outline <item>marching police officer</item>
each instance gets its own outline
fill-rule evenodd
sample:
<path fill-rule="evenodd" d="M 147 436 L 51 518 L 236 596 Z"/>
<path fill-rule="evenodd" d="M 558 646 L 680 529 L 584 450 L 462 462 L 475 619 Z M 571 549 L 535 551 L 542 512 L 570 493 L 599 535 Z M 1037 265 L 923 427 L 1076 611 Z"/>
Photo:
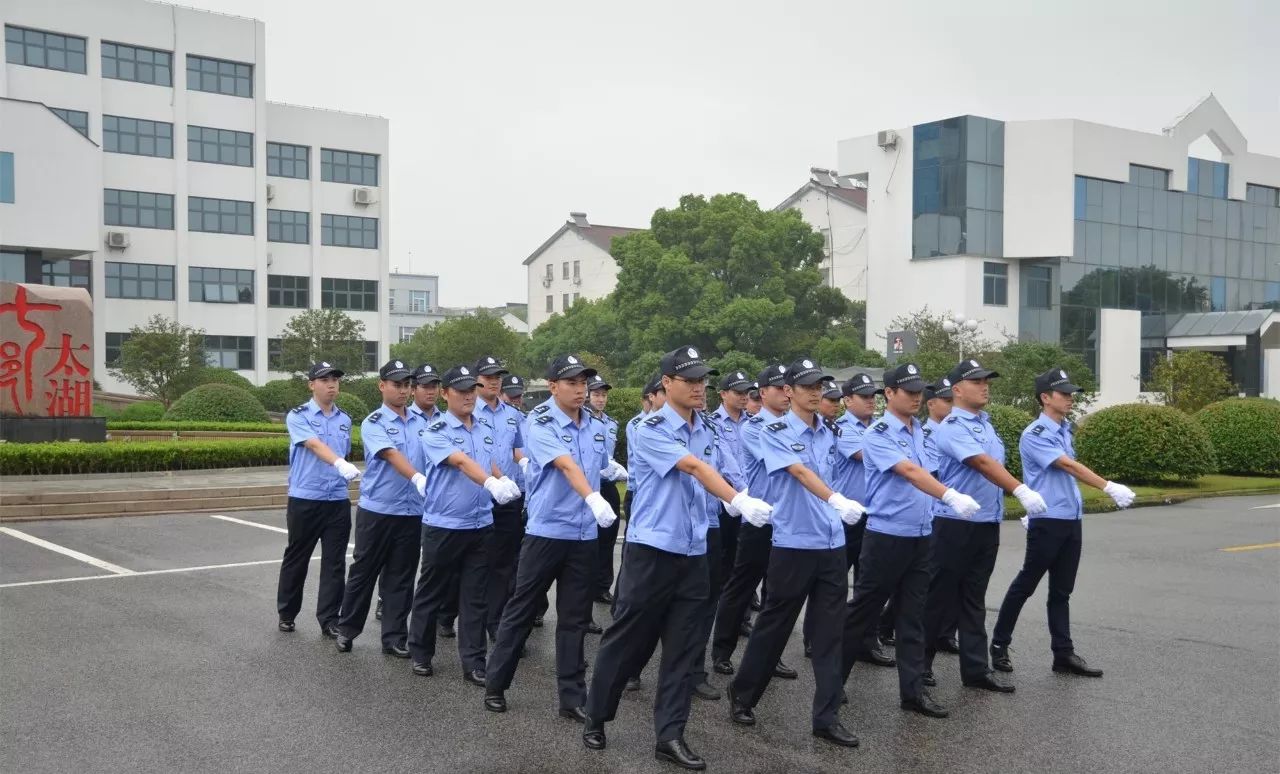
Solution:
<path fill-rule="evenodd" d="M 949 378 L 944 377 L 937 382 L 925 385 L 924 398 L 928 416 L 924 423 L 925 448 L 932 461 L 926 467 L 936 478 L 939 461 L 934 436 L 940 425 L 950 415 L 953 404 L 952 384 Z M 950 653 L 959 653 L 959 646 L 956 637 L 957 619 L 955 608 L 945 612 L 948 618 L 945 622 L 937 639 L 931 642 L 927 647 Z M 881 618 L 882 629 L 892 632 L 891 601 L 886 608 L 886 615 Z"/>
<path fill-rule="evenodd" d="M 863 438 L 863 461 L 866 471 L 868 517 L 860 561 L 861 568 L 848 609 L 844 632 L 843 676 L 846 682 L 855 660 L 867 660 L 868 645 L 886 600 L 895 598 L 896 659 L 902 708 L 934 717 L 947 717 L 947 710 L 933 701 L 921 683 L 924 670 L 924 611 L 928 582 L 933 498 L 940 498 L 962 516 L 970 516 L 981 508 L 976 500 L 945 486 L 929 475 L 921 425 L 916 418 L 925 384 L 915 363 L 904 363 L 885 373 L 884 381 L 887 411 Z"/>
<path fill-rule="evenodd" d="M 589 615 L 599 527 L 608 527 L 617 517 L 598 491 L 600 472 L 607 465 L 605 428 L 586 411 L 587 381 L 597 373 L 572 354 L 552 360 L 547 373 L 552 396 L 532 411 L 526 425 L 525 451 L 530 461 L 526 471 L 529 518 L 521 550 L 515 590 L 504 611 L 487 665 L 484 705 L 491 712 L 506 712 L 507 704 L 504 693 L 513 680 L 520 653 L 529 634 L 537 602 L 544 597 L 552 582 L 557 582 L 556 668 L 561 717 L 582 721 L 586 690 L 583 643 Z"/>
<path fill-rule="evenodd" d="M 1035 390 L 1041 413 L 1022 433 L 1019 445 L 1026 481 L 1046 499 L 1047 510 L 1029 518 L 1024 565 L 1012 583 L 1002 603 L 992 637 L 991 651 L 993 667 L 1003 672 L 1014 671 L 1008 652 L 1018 614 L 1046 572 L 1050 575 L 1047 610 L 1053 655 L 1053 671 L 1100 678 L 1103 670 L 1091 667 L 1076 654 L 1070 634 L 1069 605 L 1081 553 L 1083 504 L 1076 480 L 1102 490 L 1122 509 L 1132 504 L 1136 494 L 1126 486 L 1105 480 L 1075 459 L 1069 415 L 1074 405 L 1074 394 L 1084 390 L 1071 382 L 1065 370 L 1055 367 L 1036 377 Z"/>
<path fill-rule="evenodd" d="M 749 416 L 755 416 L 761 409 L 763 405 L 761 398 L 760 387 L 758 383 L 753 383 L 752 389 L 748 392 L 746 409 L 744 409 Z"/>
<path fill-rule="evenodd" d="M 812 709 L 812 732 L 815 737 L 846 747 L 858 746 L 858 739 L 840 723 L 838 714 L 841 698 L 841 636 L 847 589 L 843 525 L 859 522 L 866 509 L 828 487 L 837 453 L 836 436 L 840 429 L 817 413 L 830 378 L 811 359 L 801 359 L 788 366 L 784 381 L 791 408 L 780 420 L 768 423 L 761 434 L 760 450 L 774 506 L 772 544 L 769 560 L 769 587 L 736 676 L 730 685 L 731 719 L 741 725 L 755 725 L 754 708 L 762 696 L 803 606 L 808 602 L 815 687 Z"/>
<path fill-rule="evenodd" d="M 984 408 L 989 402 L 989 380 L 999 375 L 971 359 L 959 363 L 942 383 L 951 388 L 954 406 L 931 436 L 937 459 L 937 477 L 945 486 L 969 493 L 982 507 L 976 514 L 962 516 L 945 503 L 933 502 L 933 556 L 926 610 L 926 672 L 922 680 L 926 686 L 937 685 L 931 668 L 938 644 L 953 619 L 958 623 L 961 677 L 963 685 L 1006 694 L 1015 689 L 993 678 L 988 662 L 985 622 L 985 594 L 998 551 L 1005 492 L 1013 494 L 1030 514 L 1044 513 L 1046 503 L 1038 493 L 1012 476 L 1005 467 L 1005 448 Z"/>
<path fill-rule="evenodd" d="M 732 371 L 723 376 L 719 386 L 720 406 L 710 415 L 716 426 L 718 438 L 728 454 L 733 455 L 740 472 L 743 464 L 741 444 L 743 427 L 751 415 L 746 412 L 748 397 L 754 383 L 741 371 Z M 720 529 L 721 550 L 719 560 L 721 564 L 719 576 L 722 580 L 729 577 L 735 561 L 740 524 L 740 518 L 730 516 L 726 510 L 721 508 L 718 518 Z"/>
<path fill-rule="evenodd" d="M 279 575 L 277 601 L 280 631 L 294 632 L 296 614 L 301 610 L 304 583 L 312 553 L 317 542 L 321 543 L 320 579 L 316 615 L 322 631 L 328 637 L 336 637 L 345 570 L 345 553 L 351 527 L 348 482 L 359 478 L 360 471 L 344 458 L 350 453 L 351 417 L 334 404 L 343 372 L 326 361 L 311 364 L 307 376 L 312 399 L 291 411 L 286 419 L 290 440 L 290 471 L 286 514 L 288 538 Z"/>
<path fill-rule="evenodd" d="M 427 424 L 419 414 L 408 411 L 411 371 L 401 360 L 391 360 L 380 368 L 378 385 L 384 404 L 364 419 L 360 428 L 366 463 L 357 510 L 354 556 L 343 599 L 336 643 L 338 652 L 349 652 L 367 618 L 375 581 L 379 583 L 384 602 L 384 614 L 381 622 L 383 653 L 407 659 L 407 622 L 412 598 L 414 573 L 419 557 L 419 534 L 426 478 L 421 472 L 424 460 L 421 439 Z"/>
<path fill-rule="evenodd" d="M 456 597 L 459 612 L 458 645 L 465 682 L 484 686 L 486 588 L 490 580 L 489 555 L 494 519 L 493 501 L 503 504 L 519 499 L 519 487 L 502 473 L 496 457 L 510 451 L 498 439 L 499 431 L 489 419 L 475 414 L 478 384 L 474 370 L 458 365 L 444 374 L 446 412 L 428 427 L 421 440 L 425 462 L 426 490 L 421 531 L 421 571 L 413 600 L 413 610 L 408 643 L 416 676 L 431 676 L 435 649 L 436 617 L 447 598 Z"/>
<path fill-rule="evenodd" d="M 684 347 L 665 354 L 661 360 L 662 380 L 668 403 L 639 425 L 630 457 L 639 485 L 628 530 L 628 541 L 617 593 L 617 617 L 605 633 L 599 649 L 586 708 L 583 741 L 590 750 L 606 747 L 604 723 L 613 720 L 627 678 L 637 673 L 659 640 L 662 644 L 662 661 L 654 712 L 656 744 L 655 757 L 691 769 L 705 769 L 705 762 L 689 748 L 683 737 L 690 704 L 690 676 L 699 651 L 697 632 L 708 598 L 706 555 L 707 510 L 702 488 L 741 511 L 744 517 L 764 524 L 772 509 L 764 502 L 734 490 L 711 467 L 714 437 L 711 428 L 695 407 L 705 400 L 706 378 L 714 374 L 694 348 Z"/>
<path fill-rule="evenodd" d="M 611 604 L 613 600 L 611 589 L 614 579 L 614 552 L 616 547 L 619 525 L 617 521 L 606 528 L 599 528 L 598 552 L 593 600 L 603 604 Z M 606 427 L 606 457 L 609 462 L 613 462 L 617 442 L 618 422 L 605 413 L 609 392 L 612 388 L 601 375 L 597 374 L 588 380 L 588 401 L 592 416 Z M 616 514 L 621 512 L 621 503 L 616 481 L 627 479 L 626 469 L 619 465 L 615 468 L 611 465 L 607 465 L 608 470 L 601 470 L 600 493 Z"/>
<path fill-rule="evenodd" d="M 517 409 L 523 415 L 525 411 L 523 398 L 525 387 L 524 382 L 519 376 L 510 374 L 502 378 L 502 400 Z"/>
<path fill-rule="evenodd" d="M 839 386 L 835 385 L 833 376 L 831 383 L 825 385 L 817 410 L 818 415 L 828 422 L 835 422 L 838 415 L 843 395 Z"/>

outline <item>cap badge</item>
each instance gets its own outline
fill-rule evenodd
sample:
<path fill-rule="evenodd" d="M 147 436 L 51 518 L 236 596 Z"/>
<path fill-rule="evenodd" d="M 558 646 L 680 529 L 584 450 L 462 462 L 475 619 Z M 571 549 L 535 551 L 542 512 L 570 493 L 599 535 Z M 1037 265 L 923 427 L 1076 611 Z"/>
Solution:
<path fill-rule="evenodd" d="M 906 369 L 908 374 L 914 375 L 918 373 L 918 370 L 915 365 L 908 364 Z"/>
<path fill-rule="evenodd" d="M 432 366 L 426 364 L 423 369 L 425 373 L 429 373 L 433 371 Z"/>
<path fill-rule="evenodd" d="M 578 362 L 577 358 L 571 355 L 566 358 L 566 359 L 569 364 L 577 364 Z"/>
<path fill-rule="evenodd" d="M 802 366 L 807 369 L 814 367 L 812 361 L 806 359 L 806 360 L 802 361 Z"/>
<path fill-rule="evenodd" d="M 974 360 L 970 360 L 969 362 L 970 366 L 975 368 L 979 367 L 979 363 L 978 362 Z"/>
<path fill-rule="evenodd" d="M 1061 370 L 1059 371 L 1060 377 L 1064 380 L 1068 378 L 1066 372 Z"/>
<path fill-rule="evenodd" d="M 327 368 L 331 367 L 329 363 L 327 362 L 321 362 L 320 364 L 322 368 Z"/>
<path fill-rule="evenodd" d="M 487 358 L 487 363 L 492 364 L 496 362 L 494 358 L 490 357 Z"/>
<path fill-rule="evenodd" d="M 402 362 L 397 360 L 396 362 L 395 360 L 394 366 L 397 368 L 402 368 L 404 367 Z"/>
<path fill-rule="evenodd" d="M 469 370 L 465 367 L 460 367 L 459 370 L 462 375 L 469 375 Z"/>
<path fill-rule="evenodd" d="M 868 375 L 863 375 L 862 380 L 864 384 L 869 383 L 872 381 Z"/>
<path fill-rule="evenodd" d="M 943 378 L 942 381 L 942 385 L 945 387 L 950 387 L 951 383 L 948 378 Z"/>
<path fill-rule="evenodd" d="M 779 374 L 787 372 L 785 366 L 779 365 L 777 370 Z"/>
<path fill-rule="evenodd" d="M 740 372 L 738 372 L 735 378 L 739 380 L 745 379 L 745 375 Z"/>
<path fill-rule="evenodd" d="M 696 358 L 699 356 L 696 350 L 692 348 L 688 348 L 686 352 L 687 356 L 691 358 Z"/>

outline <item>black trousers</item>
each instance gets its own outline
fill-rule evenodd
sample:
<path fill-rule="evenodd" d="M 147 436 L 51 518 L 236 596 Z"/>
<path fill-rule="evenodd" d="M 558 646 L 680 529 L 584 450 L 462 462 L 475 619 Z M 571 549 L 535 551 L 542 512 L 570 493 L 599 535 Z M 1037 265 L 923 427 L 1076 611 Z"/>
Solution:
<path fill-rule="evenodd" d="M 877 624 L 887 600 L 893 600 L 895 615 L 896 656 L 901 699 L 919 698 L 923 689 L 922 674 L 925 668 L 924 635 L 924 613 L 929 581 L 932 537 L 898 537 L 868 530 L 865 534 L 860 562 L 861 570 L 848 608 L 843 637 L 843 677 L 846 682 L 854 662 L 874 643 Z"/>
<path fill-rule="evenodd" d="M 756 527 L 745 521 L 740 528 L 734 566 L 725 584 L 718 603 L 712 643 L 712 658 L 716 661 L 730 659 L 736 648 L 741 624 L 747 612 L 753 593 L 764 577 L 768 568 L 772 536 L 772 526 Z"/>
<path fill-rule="evenodd" d="M 277 606 L 280 620 L 293 621 L 301 610 L 305 580 L 311 557 L 317 542 L 321 544 L 321 554 L 316 615 L 322 629 L 338 620 L 342 600 L 346 565 L 345 556 L 351 529 L 350 500 L 321 501 L 289 497 L 286 510 L 288 536 L 278 581 Z"/>
<path fill-rule="evenodd" d="M 865 518 L 854 525 L 843 524 L 846 543 L 845 548 L 846 578 L 849 569 L 853 569 L 855 582 L 858 575 L 859 559 L 865 527 Z M 806 608 L 803 630 L 803 641 L 807 650 L 810 646 L 815 621 L 809 610 Z"/>
<path fill-rule="evenodd" d="M 593 598 L 599 597 L 611 589 L 614 581 L 614 554 L 621 520 L 615 520 L 609 528 L 598 528 L 598 550 Z M 601 481 L 600 494 L 617 514 L 621 509 L 620 496 L 615 482 Z"/>
<path fill-rule="evenodd" d="M 727 579 L 731 575 L 736 558 L 738 539 L 742 521 L 741 517 L 731 517 L 722 506 L 718 518 L 721 540 L 721 549 L 718 559 L 720 563 L 720 579 Z M 715 556 L 709 553 L 709 559 L 716 560 Z"/>
<path fill-rule="evenodd" d="M 693 669 L 693 686 L 706 681 L 706 666 L 708 646 L 715 618 L 717 606 L 724 580 L 721 560 L 724 534 L 722 528 L 710 528 L 707 532 L 707 560 L 708 594 L 702 614 L 698 636 L 699 650 Z"/>
<path fill-rule="evenodd" d="M 949 637 L 953 621 L 957 622 L 961 677 L 966 682 L 979 679 L 990 671 L 987 648 L 985 595 L 998 552 L 1000 523 L 996 522 L 975 522 L 949 518 L 934 518 L 933 523 L 933 556 L 925 619 L 926 662 L 931 669 L 938 640 L 945 636 Z"/>
<path fill-rule="evenodd" d="M 848 589 L 845 549 L 799 549 L 772 547 L 769 563 L 769 591 L 754 626 L 732 686 L 736 699 L 753 708 L 763 695 L 803 607 L 808 603 L 807 619 L 813 622 L 811 641 L 815 689 L 812 707 L 812 728 L 825 729 L 837 723 L 843 684 L 841 643 Z"/>
<path fill-rule="evenodd" d="M 682 738 L 689 715 L 694 667 L 702 646 L 698 639 L 708 601 L 707 555 L 688 556 L 666 552 L 644 544 L 628 544 L 619 576 L 617 616 L 604 633 L 597 656 L 585 710 L 592 720 L 603 722 L 613 721 L 627 678 L 639 673 L 659 642 L 662 646 L 662 657 L 654 707 L 654 729 L 658 743 Z"/>
<path fill-rule="evenodd" d="M 511 684 L 539 602 L 545 598 L 552 581 L 557 583 L 556 606 L 556 668 L 560 708 L 582 707 L 586 697 L 584 642 L 586 625 L 590 617 L 591 592 L 596 549 L 595 541 L 565 540 L 526 535 L 522 545 L 515 591 L 506 605 L 486 667 L 486 690 L 505 691 Z"/>
<path fill-rule="evenodd" d="M 461 665 L 464 671 L 484 669 L 486 650 L 485 628 L 486 595 L 489 578 L 488 550 L 493 527 L 459 530 L 425 525 L 421 526 L 421 570 L 413 598 L 412 617 L 410 621 L 408 645 L 414 663 L 430 664 L 435 654 L 437 618 L 446 599 L 456 595 L 458 612 L 457 642 Z"/>
<path fill-rule="evenodd" d="M 487 551 L 489 572 L 486 599 L 486 614 L 484 628 L 491 640 L 495 637 L 502 613 L 513 589 L 519 552 L 524 533 L 524 497 L 503 505 L 493 505 L 494 524 L 489 534 Z"/>
<path fill-rule="evenodd" d="M 414 574 L 419 558 L 420 515 L 388 515 L 357 508 L 355 527 L 355 550 L 343 597 L 339 627 L 343 635 L 353 639 L 362 632 L 372 599 L 375 581 L 379 584 L 384 605 L 381 629 L 383 646 L 404 645 L 407 638 L 407 623 L 412 599 Z"/>
<path fill-rule="evenodd" d="M 1010 644 L 1018 617 L 1025 602 L 1035 591 L 1045 572 L 1049 575 L 1047 613 L 1052 649 L 1055 655 L 1068 655 L 1074 650 L 1070 632 L 1069 601 L 1074 586 L 1080 559 L 1082 543 L 1082 520 L 1037 518 L 1031 520 L 1027 536 L 1024 565 L 1012 583 L 1002 603 L 992 637 L 992 645 L 1005 647 Z"/>

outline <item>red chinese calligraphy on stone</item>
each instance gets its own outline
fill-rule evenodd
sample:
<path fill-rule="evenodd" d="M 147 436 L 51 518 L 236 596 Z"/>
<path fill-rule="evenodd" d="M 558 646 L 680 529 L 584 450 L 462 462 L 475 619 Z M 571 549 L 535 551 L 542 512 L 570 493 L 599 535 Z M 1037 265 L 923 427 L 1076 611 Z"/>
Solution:
<path fill-rule="evenodd" d="M 93 395 L 91 343 L 93 334 L 91 299 L 85 289 L 2 282 L 0 286 L 0 413 L 30 416 L 91 416 Z"/>
<path fill-rule="evenodd" d="M 45 311 L 51 312 L 62 310 L 60 305 L 49 303 L 29 303 L 27 290 L 24 286 L 18 285 L 15 294 L 14 301 L 10 303 L 0 303 L 0 321 L 6 313 L 12 312 L 15 316 L 17 325 L 31 337 L 24 350 L 17 336 L 11 340 L 6 332 L 4 341 L 0 342 L 0 347 L 6 352 L 5 357 L 16 357 L 16 353 L 8 355 L 11 346 L 17 346 L 22 358 L 18 372 L 21 376 L 22 390 L 22 399 L 18 399 L 16 390 L 14 403 L 18 413 L 24 413 L 20 407 L 32 400 L 34 388 L 32 375 L 34 359 L 46 337 L 44 326 L 28 318 L 31 313 Z M 2 368 L 6 379 L 10 378 L 11 367 L 8 360 Z"/>

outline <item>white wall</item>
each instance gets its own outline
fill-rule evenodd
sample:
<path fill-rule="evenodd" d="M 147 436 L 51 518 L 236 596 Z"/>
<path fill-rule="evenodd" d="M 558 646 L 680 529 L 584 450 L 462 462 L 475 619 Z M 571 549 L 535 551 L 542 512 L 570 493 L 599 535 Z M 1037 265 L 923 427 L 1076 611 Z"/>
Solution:
<path fill-rule="evenodd" d="M 1091 409 L 1097 409 L 1112 405 L 1137 401 L 1141 387 L 1140 380 L 1141 314 L 1139 310 L 1102 309 L 1098 334 L 1098 374 L 1099 390 Z"/>
<path fill-rule="evenodd" d="M 840 290 L 851 300 L 865 300 L 868 269 L 867 234 L 867 215 L 865 211 L 823 191 L 810 188 L 792 207 L 800 212 L 802 219 L 816 230 L 830 229 L 832 253 L 822 266 L 832 268 L 832 286 Z"/>
<path fill-rule="evenodd" d="M 1067 120 L 1011 122 L 1005 124 L 1004 209 L 1004 254 L 1010 258 L 1035 258 L 1069 256 L 1073 254 L 1074 224 L 1073 121 Z M 1128 179 L 1127 164 L 1124 170 L 1124 180 Z"/>
<path fill-rule="evenodd" d="M 529 316 L 528 325 L 531 332 L 553 315 L 564 312 L 563 295 L 570 294 L 570 306 L 573 302 L 572 294 L 579 293 L 582 299 L 594 300 L 608 295 L 615 288 L 618 269 L 617 263 L 611 255 L 577 233 L 572 228 L 567 230 L 541 253 L 532 263 L 526 266 L 528 289 Z M 572 266 L 574 260 L 580 261 L 581 284 L 574 284 Z M 549 287 L 544 287 L 543 282 L 549 263 L 553 269 L 553 278 Z M 553 297 L 553 313 L 547 313 L 545 299 L 549 295 Z M 563 265 L 567 261 L 570 266 L 570 279 L 564 279 Z"/>

